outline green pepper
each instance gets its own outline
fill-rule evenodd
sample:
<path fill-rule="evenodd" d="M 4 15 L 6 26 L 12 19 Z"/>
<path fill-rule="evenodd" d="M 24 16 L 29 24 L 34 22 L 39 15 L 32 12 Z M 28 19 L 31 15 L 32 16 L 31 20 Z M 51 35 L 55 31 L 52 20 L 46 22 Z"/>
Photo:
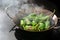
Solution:
<path fill-rule="evenodd" d="M 21 20 L 20 23 L 22 26 L 24 24 L 24 20 Z"/>
<path fill-rule="evenodd" d="M 42 21 L 48 19 L 49 17 L 50 16 L 45 16 L 40 18 Z"/>
<path fill-rule="evenodd" d="M 28 19 L 33 19 L 34 20 L 36 16 L 37 15 L 33 13 L 29 15 L 28 14 Z"/>
<path fill-rule="evenodd" d="M 47 30 L 50 26 L 50 21 L 48 19 L 45 23 L 45 29 Z"/>
<path fill-rule="evenodd" d="M 39 31 L 44 29 L 45 25 L 44 23 L 39 23 L 38 31 L 39 29 Z"/>
<path fill-rule="evenodd" d="M 20 23 L 21 25 L 22 27 L 23 25 L 24 30 L 36 31 L 45 30 L 43 29 L 48 29 L 50 25 L 50 21 L 46 19 L 49 19 L 49 16 L 45 16 L 42 12 L 40 15 L 35 15 L 37 14 L 33 13 L 23 18 L 23 21 L 22 19 Z"/>
<path fill-rule="evenodd" d="M 49 19 L 49 16 L 45 16 L 45 17 L 38 18 L 40 19 L 40 22 L 44 22 L 45 20 Z"/>
<path fill-rule="evenodd" d="M 30 24 L 31 23 L 29 19 L 27 18 L 25 18 L 25 20 L 26 24 Z"/>
<path fill-rule="evenodd" d="M 34 27 L 36 24 L 36 23 L 33 19 L 32 24 Z"/>
<path fill-rule="evenodd" d="M 26 25 L 24 28 L 24 30 L 34 31 L 33 30 L 35 29 L 31 26 Z"/>
<path fill-rule="evenodd" d="M 24 28 L 24 30 L 28 30 L 29 26 L 26 25 Z"/>
<path fill-rule="evenodd" d="M 37 24 L 40 20 L 38 16 L 36 17 L 34 18 L 36 19 L 34 19 Z"/>
<path fill-rule="evenodd" d="M 43 17 L 43 13 L 42 12 L 39 16 L 39 17 Z"/>

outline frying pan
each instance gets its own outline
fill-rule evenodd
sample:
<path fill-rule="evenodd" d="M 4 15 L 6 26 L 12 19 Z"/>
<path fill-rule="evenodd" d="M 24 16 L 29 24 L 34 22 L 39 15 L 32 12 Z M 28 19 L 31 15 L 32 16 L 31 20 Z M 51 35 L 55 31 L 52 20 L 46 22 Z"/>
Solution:
<path fill-rule="evenodd" d="M 26 31 L 26 30 L 24 30 L 21 27 L 18 26 L 22 17 L 22 18 L 30 14 L 29 13 L 30 11 L 33 12 L 33 8 L 38 7 L 40 8 L 40 12 L 44 12 L 46 15 L 51 15 L 51 18 L 52 19 L 51 22 L 54 25 L 50 27 L 48 30 L 55 29 L 59 27 L 55 27 L 57 25 L 58 19 L 57 16 L 55 14 L 54 15 L 52 11 L 53 9 L 52 8 L 54 7 L 52 6 L 52 8 L 50 8 L 50 9 L 48 8 L 49 5 L 48 4 L 45 6 L 46 3 L 45 3 L 45 1 L 41 1 L 41 3 L 37 3 L 37 5 L 36 5 L 36 2 L 34 3 L 32 1 L 30 3 L 25 3 L 25 4 L 21 5 L 22 7 L 20 9 L 19 12 L 15 15 L 15 17 L 12 18 L 12 17 L 9 16 L 8 12 L 7 12 L 7 9 L 11 6 L 8 7 L 5 9 L 8 16 L 13 20 L 13 22 L 15 23 L 15 26 L 9 31 L 14 30 L 14 28 L 16 29 L 20 29 L 24 31 Z M 26 11 L 28 11 L 27 13 L 25 13 L 25 10 L 21 10 L 21 9 L 24 9 L 24 7 L 23 7 L 24 5 L 28 5 L 28 9 L 30 9 L 30 10 L 26 10 Z M 44 32 L 44 31 L 47 31 L 47 30 L 44 30 L 44 31 L 39 31 L 39 32 Z M 29 6 L 31 6 L 31 8 L 29 8 Z M 40 6 L 39 4 L 41 4 Z M 30 32 L 29 30 L 28 32 Z M 46 2 L 48 2 L 46 1 Z M 41 11 L 41 10 L 43 10 Z M 53 23 L 53 22 L 55 22 Z M 50 3 L 50 2 L 49 2 Z M 26 7 L 25 7 L 26 8 Z M 35 9 L 34 9 L 35 10 Z M 51 14 L 52 14 L 52 15 Z"/>

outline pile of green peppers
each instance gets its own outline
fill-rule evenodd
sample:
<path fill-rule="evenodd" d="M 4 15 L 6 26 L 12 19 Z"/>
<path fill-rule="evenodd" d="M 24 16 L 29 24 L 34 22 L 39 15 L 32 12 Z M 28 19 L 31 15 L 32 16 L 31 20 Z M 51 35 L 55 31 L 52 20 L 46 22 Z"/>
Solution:
<path fill-rule="evenodd" d="M 24 30 L 35 31 L 41 31 L 49 29 L 50 25 L 50 21 L 49 16 L 44 14 L 45 13 L 41 13 L 38 15 L 35 14 L 37 13 L 31 13 L 31 14 L 25 17 L 20 20 L 20 26 L 23 27 Z"/>

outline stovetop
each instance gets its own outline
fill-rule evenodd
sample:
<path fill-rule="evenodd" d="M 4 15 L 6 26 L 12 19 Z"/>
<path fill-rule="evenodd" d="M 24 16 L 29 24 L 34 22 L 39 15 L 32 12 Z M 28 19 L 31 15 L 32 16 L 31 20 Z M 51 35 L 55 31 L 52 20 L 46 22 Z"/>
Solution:
<path fill-rule="evenodd" d="M 54 39 L 60 40 L 60 28 L 58 29 L 56 29 L 52 31 L 47 34 L 44 35 L 44 36 L 37 33 L 33 34 L 35 35 L 33 37 L 31 33 L 24 35 L 22 35 L 26 33 L 24 33 L 18 29 L 16 29 L 15 36 L 17 40 L 56 40 Z M 60 24 L 60 22 L 58 22 L 57 26 L 59 26 Z M 29 34 L 30 34 L 30 35 L 29 36 Z M 37 34 L 37 35 L 36 36 L 36 34 Z"/>

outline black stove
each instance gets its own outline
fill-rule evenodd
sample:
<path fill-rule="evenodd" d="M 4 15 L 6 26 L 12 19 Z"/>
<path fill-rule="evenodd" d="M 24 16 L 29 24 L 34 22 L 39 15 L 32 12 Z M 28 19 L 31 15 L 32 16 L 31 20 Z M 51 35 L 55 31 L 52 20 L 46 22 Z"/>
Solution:
<path fill-rule="evenodd" d="M 45 34 L 41 33 L 33 33 L 35 34 L 31 33 L 28 33 L 24 32 L 19 29 L 16 29 L 15 36 L 17 39 L 18 40 L 53 40 L 51 39 L 56 40 L 54 39 L 60 40 L 60 28 L 55 30 L 50 30 L 49 32 L 45 32 Z M 59 21 L 57 25 L 59 26 L 60 22 Z"/>

